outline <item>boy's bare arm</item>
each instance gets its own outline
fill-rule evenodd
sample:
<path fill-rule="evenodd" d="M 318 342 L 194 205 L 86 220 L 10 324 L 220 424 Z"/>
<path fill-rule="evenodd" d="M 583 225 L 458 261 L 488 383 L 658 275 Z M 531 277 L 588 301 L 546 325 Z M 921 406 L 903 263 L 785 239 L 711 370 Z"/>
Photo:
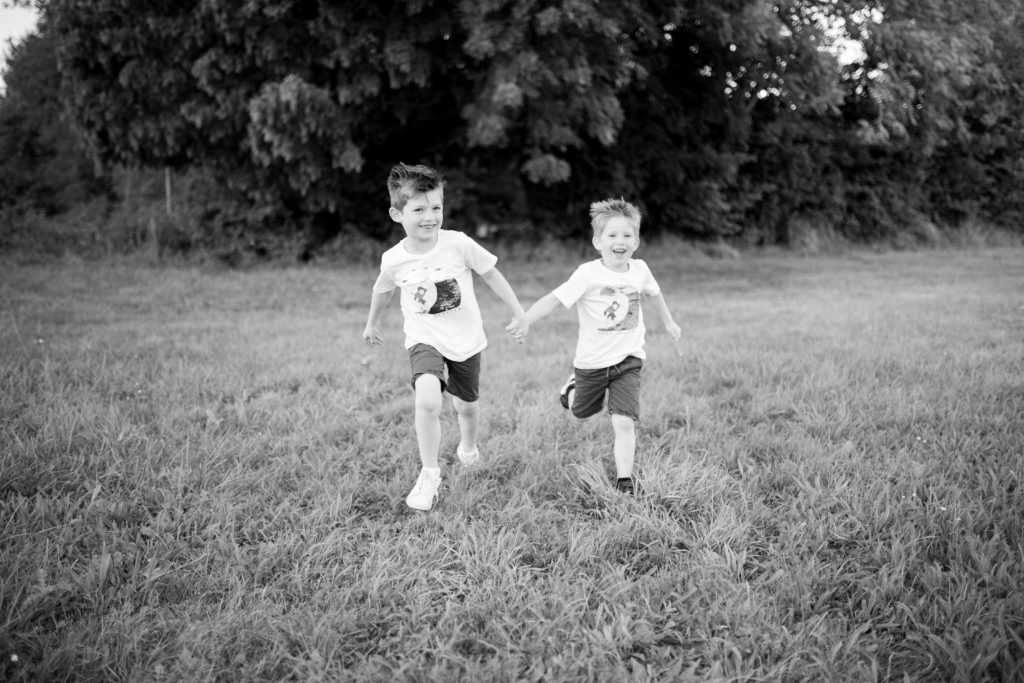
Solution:
<path fill-rule="evenodd" d="M 521 342 L 527 333 L 529 325 L 525 319 L 525 312 L 511 286 L 496 267 L 482 274 L 481 277 L 491 288 L 513 311 L 513 322 L 505 329 L 512 333 L 517 342 Z"/>
<path fill-rule="evenodd" d="M 681 328 L 674 320 L 663 295 L 660 291 L 657 295 L 647 297 L 658 314 L 671 338 L 675 341 L 681 340 Z"/>
<path fill-rule="evenodd" d="M 362 335 L 365 342 L 372 347 L 381 344 L 383 339 L 378 326 L 379 319 L 382 312 L 390 301 L 393 295 L 395 290 L 387 292 L 373 292 L 371 296 L 370 307 L 367 322 Z"/>
<path fill-rule="evenodd" d="M 532 324 L 545 317 L 563 305 L 553 293 L 549 293 L 533 304 L 527 311 L 525 316 L 528 322 Z"/>
<path fill-rule="evenodd" d="M 517 319 L 513 319 L 505 329 L 514 335 L 517 339 L 521 339 L 532 324 L 549 314 L 561 305 L 560 301 L 555 297 L 553 293 L 549 293 L 533 304 L 526 312 L 522 318 L 522 323 Z M 523 324 L 526 326 L 523 330 L 519 324 Z"/>
<path fill-rule="evenodd" d="M 525 312 L 511 286 L 499 270 L 495 267 L 482 274 L 481 277 L 490 287 L 512 310 L 514 315 L 517 317 L 523 316 Z"/>

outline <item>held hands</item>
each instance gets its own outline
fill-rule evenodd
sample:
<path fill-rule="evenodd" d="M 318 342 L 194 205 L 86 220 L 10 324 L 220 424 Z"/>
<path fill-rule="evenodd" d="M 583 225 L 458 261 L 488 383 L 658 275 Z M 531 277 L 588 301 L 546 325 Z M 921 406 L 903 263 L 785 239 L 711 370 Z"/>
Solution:
<path fill-rule="evenodd" d="M 505 328 L 513 337 L 517 343 L 522 344 L 529 330 L 529 322 L 524 314 L 523 316 L 515 316 Z"/>

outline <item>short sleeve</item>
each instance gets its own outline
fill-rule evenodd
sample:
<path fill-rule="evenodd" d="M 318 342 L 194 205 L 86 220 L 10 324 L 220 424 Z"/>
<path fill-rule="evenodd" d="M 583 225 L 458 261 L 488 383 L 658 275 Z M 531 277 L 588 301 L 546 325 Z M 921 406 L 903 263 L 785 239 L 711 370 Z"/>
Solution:
<path fill-rule="evenodd" d="M 634 261 L 643 268 L 643 275 L 641 287 L 641 291 L 648 296 L 656 296 L 660 294 L 661 290 L 650 269 L 645 262 L 641 260 Z"/>
<path fill-rule="evenodd" d="M 487 272 L 494 268 L 497 262 L 498 258 L 470 237 L 464 233 L 458 232 L 452 232 L 456 236 L 458 247 L 463 256 L 468 267 L 478 274 L 482 274 Z"/>
<path fill-rule="evenodd" d="M 390 276 L 382 270 L 379 274 L 372 288 L 372 291 L 378 293 L 386 293 L 392 291 L 396 288 L 396 285 Z"/>
<path fill-rule="evenodd" d="M 567 308 L 571 307 L 585 294 L 589 284 L 589 280 L 581 267 L 578 267 L 573 273 L 567 281 L 553 290 L 554 296 Z"/>

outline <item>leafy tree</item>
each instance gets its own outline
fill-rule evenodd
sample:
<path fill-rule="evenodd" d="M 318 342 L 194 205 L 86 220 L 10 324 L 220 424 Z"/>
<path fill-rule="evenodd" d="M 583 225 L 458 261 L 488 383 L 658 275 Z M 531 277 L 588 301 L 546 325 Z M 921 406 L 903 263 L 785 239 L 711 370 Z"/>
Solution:
<path fill-rule="evenodd" d="M 806 48 L 806 30 L 783 34 L 783 16 L 766 2 L 597 2 L 537 0 L 354 2 L 338 6 L 306 0 L 264 0 L 237 5 L 213 0 L 127 2 L 123 0 L 55 0 L 46 7 L 59 37 L 69 106 L 100 157 L 120 164 L 214 165 L 228 182 L 276 213 L 353 217 L 378 201 L 385 168 L 397 160 L 423 159 L 467 176 L 471 193 L 487 186 L 496 204 L 543 219 L 575 209 L 598 187 L 639 193 L 662 218 L 702 232 L 714 232 L 716 222 L 728 212 L 723 194 L 736 173 L 749 130 L 752 86 L 782 89 L 795 100 L 812 107 L 829 98 L 830 81 L 823 87 L 807 73 L 790 85 L 779 73 L 787 55 Z M 486 214 L 474 197 L 455 197 L 457 209 Z M 698 219 L 682 204 L 713 206 Z M 653 145 L 645 136 L 654 129 L 665 145 Z"/>
<path fill-rule="evenodd" d="M 55 57 L 54 37 L 44 28 L 33 33 L 14 45 L 4 73 L 6 92 L 0 96 L 0 174 L 5 180 L 0 186 L 0 207 L 30 208 L 50 214 L 57 213 L 93 195 L 106 193 L 106 183 L 96 177 L 93 165 L 64 120 L 58 95 L 60 78 Z"/>
<path fill-rule="evenodd" d="M 252 2 L 241 7 L 212 0 L 178 3 L 130 3 L 107 0 L 79 0 L 49 4 L 56 30 L 63 38 L 62 58 L 69 80 L 68 102 L 101 158 L 129 164 L 213 165 L 228 182 L 274 214 L 354 217 L 373 203 L 380 206 L 380 181 L 388 164 L 409 157 L 455 167 L 461 146 L 474 158 L 473 146 L 498 146 L 503 140 L 499 117 L 486 103 L 475 112 L 464 106 L 479 75 L 466 66 L 475 54 L 486 54 L 486 40 L 478 35 L 474 49 L 462 51 L 468 40 L 448 3 L 349 3 L 339 6 L 304 1 Z"/>
<path fill-rule="evenodd" d="M 995 193 L 993 168 L 1001 168 L 1000 178 L 1020 180 L 1006 164 L 993 163 L 995 157 L 1019 148 L 1021 137 L 998 112 L 1011 104 L 1016 63 L 996 45 L 1020 34 L 998 28 L 1011 25 L 1018 8 L 1002 6 L 1000 15 L 991 4 L 975 3 L 965 7 L 945 2 L 841 2 L 803 14 L 816 22 L 827 16 L 833 31 L 842 29 L 865 49 L 864 57 L 838 71 L 844 100 L 838 109 L 829 106 L 817 111 L 788 111 L 764 100 L 755 108 L 753 160 L 744 165 L 739 176 L 739 188 L 765 190 L 743 214 L 757 226 L 751 239 L 788 239 L 790 223 L 808 218 L 856 239 L 877 239 L 908 231 L 929 220 L 954 225 L 969 214 L 1006 222 L 1020 204 L 1002 200 L 999 216 L 983 207 L 994 207 L 997 194 L 1005 199 L 1018 193 Z"/>
<path fill-rule="evenodd" d="M 925 212 L 941 223 L 957 223 L 968 217 L 985 217 L 1006 222 L 1006 210 L 986 211 L 1006 191 L 1017 197 L 1004 206 L 1020 205 L 1021 172 L 1006 160 L 1018 157 L 1024 139 L 1017 117 L 1007 115 L 1020 101 L 1020 30 L 1023 3 L 1018 0 L 1003 4 L 987 0 L 970 3 L 956 3 L 945 0 L 915 0 L 899 2 L 865 3 L 855 23 L 867 56 L 852 75 L 847 114 L 856 120 L 860 141 L 873 150 L 875 161 L 862 168 L 855 163 L 843 170 L 849 184 L 856 187 L 860 181 L 883 178 L 884 183 L 870 183 L 880 190 L 894 189 L 889 200 L 872 191 L 862 204 L 879 203 L 882 213 L 903 220 L 912 212 Z"/>
<path fill-rule="evenodd" d="M 396 161 L 422 161 L 442 167 L 453 181 L 447 201 L 456 218 L 472 223 L 526 220 L 566 233 L 585 228 L 585 205 L 601 194 L 623 194 L 643 203 L 652 227 L 695 235 L 741 235 L 752 241 L 785 241 L 793 215 L 821 216 L 855 236 L 878 236 L 920 210 L 950 216 L 991 200 L 1021 177 L 1014 160 L 1021 134 L 1008 105 L 1019 101 L 1018 40 L 992 0 L 962 6 L 949 0 L 475 0 L 403 0 L 330 3 L 319 0 L 179 0 L 48 0 L 41 4 L 58 43 L 64 102 L 95 155 L 107 163 L 175 168 L 204 167 L 248 200 L 251 221 L 330 233 L 346 222 L 377 236 L 393 228 L 384 216 L 382 180 Z M 865 58 L 843 69 L 828 48 L 840 30 L 863 45 Z M 972 180 L 958 183 L 952 170 L 966 157 Z"/>
<path fill-rule="evenodd" d="M 1024 67 L 1021 62 L 1024 52 L 1024 2 L 1011 3 L 989 8 L 990 12 L 970 18 L 976 40 L 977 64 L 959 83 L 953 130 L 930 160 L 928 181 L 929 203 L 934 213 L 945 222 L 956 224 L 968 220 L 977 219 L 1019 225 L 1024 214 L 1024 129 L 1019 114 L 1024 104 Z"/>
<path fill-rule="evenodd" d="M 685 15 L 665 37 L 669 45 L 655 51 L 651 78 L 635 99 L 636 113 L 631 118 L 631 149 L 643 150 L 631 174 L 651 173 L 645 194 L 656 201 L 651 211 L 667 225 L 678 225 L 692 233 L 707 235 L 736 234 L 748 229 L 749 213 L 765 196 L 778 190 L 773 183 L 751 182 L 759 165 L 770 164 L 789 149 L 779 143 L 760 150 L 758 138 L 764 127 L 784 120 L 799 128 L 807 120 L 834 106 L 841 96 L 831 58 L 815 46 L 823 40 L 823 26 L 803 20 L 814 3 L 794 2 L 781 3 L 733 2 L 721 7 L 709 2 Z M 665 144 L 643 145 L 651 130 L 666 134 Z"/>

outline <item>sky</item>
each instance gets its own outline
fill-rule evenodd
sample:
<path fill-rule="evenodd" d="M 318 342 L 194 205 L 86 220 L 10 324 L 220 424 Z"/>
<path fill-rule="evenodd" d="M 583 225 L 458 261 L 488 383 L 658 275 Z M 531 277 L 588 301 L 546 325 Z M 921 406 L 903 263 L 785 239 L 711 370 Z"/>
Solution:
<path fill-rule="evenodd" d="M 10 9 L 2 8 L 0 12 L 0 92 L 4 89 L 2 78 L 2 73 L 6 66 L 6 59 L 9 52 L 11 39 L 18 41 L 33 30 L 36 23 L 36 12 L 35 8 L 19 9 Z"/>

